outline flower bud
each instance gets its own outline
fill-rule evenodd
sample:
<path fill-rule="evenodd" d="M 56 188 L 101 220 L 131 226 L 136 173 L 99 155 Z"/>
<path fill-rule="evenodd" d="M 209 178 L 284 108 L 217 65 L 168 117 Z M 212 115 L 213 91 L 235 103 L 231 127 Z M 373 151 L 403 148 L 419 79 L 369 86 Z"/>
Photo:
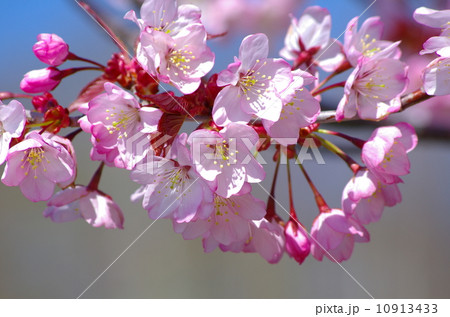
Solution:
<path fill-rule="evenodd" d="M 63 77 L 63 73 L 57 69 L 53 67 L 49 67 L 43 69 L 33 70 L 25 74 L 20 84 L 20 88 L 27 93 L 38 93 L 50 91 L 57 87 Z"/>
<path fill-rule="evenodd" d="M 40 33 L 37 38 L 38 40 L 33 47 L 33 51 L 37 58 L 41 61 L 51 66 L 58 66 L 62 64 L 66 59 L 69 53 L 69 47 L 64 41 L 64 40 L 55 34 Z"/>
<path fill-rule="evenodd" d="M 295 221 L 289 220 L 285 228 L 286 247 L 286 251 L 288 255 L 294 259 L 300 264 L 302 264 L 306 257 L 309 255 L 311 243 L 305 230 L 302 226 L 297 224 Z"/>

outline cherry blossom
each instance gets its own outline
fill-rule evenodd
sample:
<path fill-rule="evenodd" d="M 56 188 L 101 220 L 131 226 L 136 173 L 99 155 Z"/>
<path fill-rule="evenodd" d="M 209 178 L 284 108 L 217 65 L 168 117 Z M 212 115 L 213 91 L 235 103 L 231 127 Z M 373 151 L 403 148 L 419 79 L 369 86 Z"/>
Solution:
<path fill-rule="evenodd" d="M 361 169 L 349 182 L 344 189 L 342 197 L 342 207 L 345 214 L 352 216 L 362 224 L 368 224 L 372 222 L 376 222 L 380 220 L 383 210 L 385 206 L 393 206 L 401 202 L 401 194 L 398 188 L 397 184 L 385 184 L 374 175 L 368 169 Z"/>
<path fill-rule="evenodd" d="M 142 107 L 134 96 L 117 86 L 111 83 L 105 83 L 104 87 L 106 92 L 96 97 L 89 102 L 89 109 L 86 116 L 89 123 L 83 122 L 89 126 L 84 129 L 89 129 L 95 139 L 94 145 L 99 154 L 106 154 L 116 149 L 121 158 L 125 163 L 127 169 L 133 168 L 135 164 L 144 158 L 150 149 L 150 134 L 156 131 L 158 123 L 163 113 L 159 109 L 151 107 Z M 143 146 L 138 149 L 132 148 L 133 140 L 138 141 Z M 142 142 L 145 138 L 149 142 Z"/>
<path fill-rule="evenodd" d="M 217 187 L 216 192 L 219 195 L 227 198 L 239 192 L 246 182 L 255 183 L 262 181 L 265 177 L 265 173 L 263 168 L 253 156 L 251 150 L 258 140 L 258 135 L 250 126 L 235 123 L 231 123 L 225 128 L 219 131 L 214 131 L 203 129 L 192 132 L 188 139 L 193 155 L 193 160 L 195 168 L 202 178 L 208 181 L 214 182 Z"/>
<path fill-rule="evenodd" d="M 450 10 L 436 10 L 424 7 L 421 7 L 416 9 L 413 15 L 414 19 L 418 22 L 424 25 L 434 28 L 439 28 L 444 29 L 450 27 Z"/>
<path fill-rule="evenodd" d="M 414 11 L 414 17 L 416 21 L 424 25 L 435 28 L 442 28 L 443 30 L 440 36 L 433 36 L 424 43 L 424 48 L 419 54 L 426 54 L 435 53 L 442 57 L 433 60 L 425 69 L 423 75 L 424 89 L 427 94 L 438 96 L 450 94 L 450 79 L 448 75 L 450 68 L 450 10 L 442 10 L 440 11 L 422 7 Z"/>
<path fill-rule="evenodd" d="M 201 24 L 201 13 L 199 8 L 194 5 L 188 4 L 177 6 L 177 0 L 145 0 L 141 7 L 140 12 L 141 19 L 138 19 L 133 9 L 127 12 L 124 18 L 133 21 L 140 27 L 141 31 L 145 31 L 151 33 L 152 30 L 161 31 L 174 37 L 180 34 L 184 35 L 190 31 L 186 28 L 195 24 Z"/>
<path fill-rule="evenodd" d="M 324 255 L 334 262 L 334 261 L 341 262 L 349 259 L 353 251 L 354 243 L 357 242 L 368 242 L 370 239 L 369 234 L 365 228 L 354 219 L 346 216 L 342 210 L 336 209 L 331 209 L 329 212 L 321 213 L 313 222 L 311 230 L 311 237 L 312 242 L 311 247 L 311 253 L 318 261 L 322 261 Z"/>
<path fill-rule="evenodd" d="M 299 136 L 299 130 L 314 123 L 320 111 L 320 104 L 318 100 L 311 95 L 311 93 L 303 86 L 314 81 L 314 77 L 305 72 L 293 72 L 294 76 L 293 83 L 289 86 L 287 90 L 281 94 L 287 98 L 283 98 L 283 103 L 284 102 L 279 120 L 275 122 L 268 120 L 262 120 L 265 129 L 270 137 L 271 137 L 279 143 L 286 146 L 290 144 L 296 144 Z"/>
<path fill-rule="evenodd" d="M 218 244 L 229 245 L 236 242 L 246 241 L 250 238 L 249 223 L 253 220 L 261 220 L 264 216 L 266 212 L 264 203 L 251 195 L 247 189 L 237 195 L 226 198 L 220 196 L 216 194 L 214 196 L 214 211 L 207 220 L 199 219 L 195 221 L 186 223 L 173 222 L 175 232 L 182 234 L 183 238 L 188 240 L 200 237 L 204 238 L 203 244 L 206 252 L 210 252 L 220 245 Z"/>
<path fill-rule="evenodd" d="M 362 149 L 361 158 L 366 165 L 370 172 L 380 179 L 383 183 L 390 184 L 400 182 L 399 176 L 405 175 L 410 172 L 410 163 L 407 154 L 416 147 L 418 139 L 413 127 L 406 123 L 402 122 L 392 126 L 387 126 L 378 128 L 374 131 L 369 139 L 364 145 Z"/>
<path fill-rule="evenodd" d="M 47 203 L 48 207 L 44 210 L 43 215 L 58 223 L 73 221 L 81 218 L 94 227 L 99 227 L 103 226 L 108 229 L 115 228 L 123 229 L 124 218 L 122 212 L 117 204 L 107 195 L 97 190 L 93 190 L 87 187 L 81 186 L 77 186 L 68 188 L 55 194 Z"/>
<path fill-rule="evenodd" d="M 211 70 L 214 64 L 214 55 L 206 44 L 206 33 L 202 24 L 195 24 L 190 26 L 188 32 L 182 36 L 171 37 L 170 35 L 164 32 L 154 31 L 150 33 L 142 32 L 140 38 L 140 44 L 137 55 L 137 59 L 143 68 L 163 82 L 172 84 L 184 94 L 189 94 L 194 92 L 199 86 L 201 82 L 201 78 Z"/>
<path fill-rule="evenodd" d="M 278 121 L 284 103 L 278 94 L 285 90 L 292 81 L 292 74 L 289 66 L 283 59 L 273 59 L 267 58 L 268 54 L 268 39 L 266 35 L 262 34 L 248 35 L 242 42 L 239 51 L 239 58 L 235 58 L 235 62 L 228 65 L 227 69 L 219 73 L 217 81 L 217 86 L 225 86 L 219 93 L 215 100 L 212 115 L 215 123 L 220 126 L 225 126 L 231 122 L 240 123 L 248 123 L 253 114 L 263 119 L 274 121 Z"/>
<path fill-rule="evenodd" d="M 19 186 L 25 197 L 34 202 L 48 200 L 53 194 L 55 184 L 65 182 L 72 178 L 74 173 L 75 165 L 73 157 L 64 146 L 52 140 L 52 135 L 45 132 L 41 135 L 34 130 L 26 135 L 25 140 L 12 147 L 9 152 L 5 169 L 2 178 L 2 182 L 8 186 Z"/>
<path fill-rule="evenodd" d="M 400 97 L 406 88 L 408 83 L 407 76 L 407 71 L 408 67 L 401 61 L 391 58 L 385 58 L 386 55 L 390 55 L 396 48 L 396 43 L 370 59 L 364 58 L 359 59 L 357 66 L 350 75 L 346 82 L 344 91 L 345 93 L 338 106 L 336 112 L 336 119 L 339 121 L 345 118 L 351 118 L 357 115 L 362 119 L 371 120 L 380 120 L 399 110 L 401 106 Z"/>
<path fill-rule="evenodd" d="M 344 49 L 347 59 L 353 67 L 357 67 L 359 58 L 363 56 L 367 58 L 373 57 L 376 54 L 392 45 L 393 43 L 389 41 L 385 41 L 381 40 L 384 25 L 381 21 L 379 17 L 372 17 L 365 20 L 360 29 L 356 31 L 358 23 L 358 17 L 355 17 L 348 23 L 345 35 Z M 391 56 L 389 57 L 398 59 L 401 54 L 400 50 L 397 48 L 390 52 Z"/>
<path fill-rule="evenodd" d="M 41 61 L 51 66 L 58 66 L 62 64 L 66 59 L 69 54 L 69 48 L 62 38 L 55 34 L 42 33 L 37 36 L 38 42 L 33 45 L 33 51 L 37 58 Z"/>
<path fill-rule="evenodd" d="M 411 169 L 408 153 L 417 146 L 417 136 L 412 126 L 400 122 L 392 126 L 378 124 L 367 142 L 352 133 L 320 128 L 321 124 L 345 120 L 384 120 L 391 114 L 430 99 L 444 109 L 446 105 L 443 98 L 450 93 L 450 10 L 417 9 L 413 15 L 417 22 L 436 29 L 438 35 L 427 39 L 420 54 L 414 42 L 421 38 L 418 26 L 393 15 L 389 37 L 403 39 L 409 66 L 413 65 L 412 84 L 408 88 L 408 66 L 401 61 L 400 43 L 382 40 L 384 25 L 380 17 L 370 17 L 358 27 L 359 17 L 353 18 L 346 29 L 344 45 L 331 38 L 331 16 L 327 9 L 317 6 L 306 8 L 299 18 L 285 16 L 285 22 L 290 24 L 280 58 L 269 58 L 269 38 L 263 33 L 250 34 L 241 41 L 238 56 L 226 67 L 209 76 L 216 58 L 207 44 L 210 39 L 219 42 L 225 34 L 207 33 L 203 21 L 220 28 L 233 23 L 234 28 L 264 20 L 274 34 L 276 30 L 272 22 L 302 2 L 297 0 L 196 0 L 197 5 L 203 4 L 210 16 L 203 17 L 199 7 L 189 4 L 178 6 L 178 0 L 144 0 L 138 16 L 132 9 L 124 16 L 139 27 L 132 55 L 128 52 L 121 39 L 100 15 L 83 0 L 78 4 L 111 35 L 118 49 L 105 63 L 71 54 L 68 44 L 56 34 L 41 33 L 33 47 L 34 54 L 49 67 L 27 72 L 19 85 L 24 92 L 0 91 L 0 99 L 12 101 L 5 106 L 0 100 L 0 164 L 5 164 L 1 181 L 7 186 L 18 186 L 26 198 L 34 202 L 48 201 L 43 215 L 57 223 L 83 219 L 94 227 L 123 228 L 124 218 L 121 210 L 111 197 L 97 188 L 105 165 L 127 170 L 138 188 L 131 196 L 131 201 L 139 201 L 151 219 L 167 218 L 171 221 L 174 231 L 187 240 L 201 238 L 205 253 L 218 249 L 224 252 L 257 253 L 269 263 L 278 263 L 285 253 L 301 265 L 310 254 L 320 262 L 326 256 L 332 261 L 341 262 L 350 258 L 355 242 L 369 242 L 369 235 L 364 226 L 380 220 L 384 209 L 401 203 L 400 184 Z M 345 162 L 354 173 L 342 192 L 341 209 L 330 209 L 303 165 L 299 166 L 313 194 L 320 213 L 313 221 L 310 233 L 302 223 L 309 216 L 296 213 L 293 193 L 298 174 L 291 179 L 291 169 L 287 164 L 288 188 L 277 181 L 283 153 L 288 161 L 301 157 L 307 141 L 311 141 Z M 80 169 L 72 142 L 83 132 L 87 133 L 92 144 L 90 159 L 101 162 L 88 186 L 76 185 Z M 64 91 L 51 93 L 64 78 L 85 70 L 95 70 L 97 74 L 79 91 L 72 85 L 76 99 L 72 101 L 63 99 Z M 263 153 L 273 157 L 276 165 L 267 205 L 252 194 L 252 184 L 265 180 Z M 274 196 L 289 188 L 289 216 L 276 210 Z M 324 93 L 343 86 L 344 91 L 336 110 L 330 106 Z M 354 153 L 332 142 L 332 137 L 350 141 L 359 151 L 362 163 L 354 159 Z M 73 60 L 85 66 L 60 70 L 56 68 L 67 60 Z M 32 102 L 34 108 L 27 112 L 17 98 Z M 423 112 L 410 121 L 424 122 L 426 108 L 418 108 Z M 447 129 L 446 116 L 441 110 L 437 116 Z M 425 57 L 417 61 L 423 54 L 434 54 L 434 61 Z M 331 73 L 319 80 L 319 70 Z M 332 173 L 329 180 L 333 180 L 340 173 Z M 406 35 L 404 29 L 414 30 Z"/>
<path fill-rule="evenodd" d="M 181 134 L 174 142 L 171 151 L 173 157 L 170 159 L 158 157 L 154 157 L 152 162 L 143 164 L 138 164 L 131 174 L 131 179 L 136 182 L 144 186 L 139 189 L 133 196 L 133 200 L 143 197 L 143 208 L 147 210 L 151 219 L 170 218 L 177 222 L 189 222 L 195 219 L 207 219 L 213 211 L 213 192 L 208 185 L 195 170 L 192 163 L 188 149 L 186 147 L 187 134 Z"/>
<path fill-rule="evenodd" d="M 251 237 L 249 241 L 242 250 L 245 252 L 256 252 L 262 256 L 268 263 L 274 264 L 279 262 L 284 254 L 286 242 L 282 226 L 274 220 L 270 221 L 264 218 L 263 219 L 252 222 L 251 230 Z M 222 245 L 220 249 L 224 250 L 225 249 Z"/>
<path fill-rule="evenodd" d="M 269 221 L 264 218 L 260 220 L 250 221 L 249 226 L 250 236 L 247 240 L 235 242 L 229 245 L 218 244 L 222 252 L 226 252 L 230 251 L 236 253 L 244 252 L 245 253 L 257 253 L 269 263 L 274 264 L 280 261 L 285 251 L 285 247 L 286 243 L 285 239 L 285 235 L 283 231 L 283 226 L 276 222 L 275 220 Z M 211 246 L 215 247 L 214 240 L 212 244 L 210 240 L 206 239 L 204 241 L 204 246 Z"/>
<path fill-rule="evenodd" d="M 4 163 L 6 159 L 9 149 L 10 143 L 12 139 L 20 137 L 24 129 L 25 123 L 26 121 L 25 110 L 22 104 L 19 101 L 13 100 L 8 103 L 10 104 L 4 105 L 0 100 L 0 165 Z"/>
<path fill-rule="evenodd" d="M 294 65 L 300 66 L 304 63 L 308 69 L 313 65 L 316 65 L 328 72 L 334 71 L 344 60 L 344 56 L 341 51 L 341 44 L 334 39 L 330 38 L 331 28 L 331 17 L 327 9 L 316 6 L 312 6 L 305 9 L 302 15 L 298 21 L 295 17 L 292 17 L 292 23 L 285 38 L 285 47 L 280 51 L 280 55 L 285 59 L 294 61 Z"/>
<path fill-rule="evenodd" d="M 201 14 L 199 8 L 193 5 L 184 5 L 177 7 L 177 0 L 146 0 L 141 8 L 141 19 L 137 19 L 135 12 L 130 10 L 124 17 L 135 22 L 142 29 L 137 49 L 137 59 L 144 69 L 163 82 L 172 84 L 184 94 L 191 94 L 199 87 L 202 77 L 212 69 L 214 62 L 214 55 L 206 44 L 207 33 L 200 20 Z"/>

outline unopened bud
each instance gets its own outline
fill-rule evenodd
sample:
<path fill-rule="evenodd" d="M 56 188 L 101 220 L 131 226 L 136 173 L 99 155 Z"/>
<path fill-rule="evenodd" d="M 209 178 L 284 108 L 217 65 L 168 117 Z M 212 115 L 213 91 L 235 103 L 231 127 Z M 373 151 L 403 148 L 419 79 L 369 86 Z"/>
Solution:
<path fill-rule="evenodd" d="M 40 33 L 37 38 L 38 40 L 33 47 L 33 51 L 37 58 L 41 61 L 51 66 L 58 66 L 62 64 L 66 59 L 69 53 L 69 47 L 64 41 L 64 40 L 55 34 Z"/>
<path fill-rule="evenodd" d="M 30 93 L 38 93 L 50 91 L 57 87 L 63 77 L 63 73 L 57 69 L 53 67 L 49 67 L 43 69 L 33 70 L 25 74 L 20 84 L 20 88 L 25 92 Z"/>

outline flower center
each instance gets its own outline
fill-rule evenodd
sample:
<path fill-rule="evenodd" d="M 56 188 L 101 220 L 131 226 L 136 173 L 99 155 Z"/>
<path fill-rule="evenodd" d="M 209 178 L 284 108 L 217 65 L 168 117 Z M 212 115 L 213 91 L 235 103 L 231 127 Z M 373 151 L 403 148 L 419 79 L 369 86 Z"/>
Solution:
<path fill-rule="evenodd" d="M 215 165 L 219 164 L 219 167 L 222 168 L 226 165 L 226 166 L 230 166 L 233 162 L 233 164 L 237 163 L 236 154 L 240 152 L 239 151 L 232 148 L 230 150 L 230 144 L 225 140 L 214 145 L 212 145 L 208 144 L 207 147 L 213 148 L 215 156 L 214 157 L 215 159 L 213 163 Z"/>
<path fill-rule="evenodd" d="M 112 107 L 112 110 L 107 109 L 108 117 L 107 115 L 106 120 L 113 120 L 111 125 L 107 126 L 107 129 L 111 135 L 115 132 L 122 132 L 119 138 L 122 138 L 122 135 L 128 137 L 127 129 L 128 129 L 130 125 L 134 124 L 136 121 L 140 121 L 139 110 L 129 105 L 127 105 L 129 111 L 125 111 L 122 109 L 119 111 L 117 111 L 116 107 Z"/>
<path fill-rule="evenodd" d="M 168 193 L 164 191 L 170 190 L 179 193 L 184 193 L 176 199 L 180 199 L 183 195 L 184 196 L 192 190 L 189 189 L 185 190 L 184 188 L 186 181 L 190 179 L 188 173 L 189 167 L 182 167 L 178 166 L 178 167 L 171 168 L 166 170 L 162 173 L 157 175 L 158 179 L 153 181 L 157 182 L 158 180 L 161 186 L 157 192 L 159 194 L 163 193 L 168 198 Z"/>
<path fill-rule="evenodd" d="M 361 46 L 362 54 L 367 57 L 371 57 L 381 50 L 381 48 L 377 47 L 373 47 L 372 49 L 373 44 L 377 41 L 374 37 L 371 41 L 370 39 L 370 35 L 366 33 L 365 37 L 360 40 Z"/>
<path fill-rule="evenodd" d="M 163 14 L 161 18 L 159 18 L 160 25 L 159 27 L 153 26 L 149 27 L 157 31 L 158 31 L 164 32 L 168 34 L 172 31 L 168 28 L 168 25 L 171 23 L 167 22 L 164 23 L 164 17 L 166 13 L 166 9 L 162 11 Z M 155 9 L 151 12 L 156 16 L 155 22 L 159 21 L 158 20 L 158 17 Z"/>
<path fill-rule="evenodd" d="M 32 170 L 36 170 L 41 163 L 45 162 L 50 165 L 50 161 L 45 157 L 45 153 L 43 149 L 41 148 L 33 148 L 28 151 L 28 154 L 26 160 L 22 159 L 21 161 L 23 162 L 20 169 L 24 169 L 26 164 L 28 163 L 31 167 Z M 45 173 L 47 170 L 45 167 L 43 170 Z M 28 171 L 24 173 L 27 177 Z M 34 178 L 37 179 L 37 175 L 35 175 Z"/>
<path fill-rule="evenodd" d="M 188 65 L 192 60 L 196 58 L 192 51 L 185 49 L 180 49 L 178 50 L 171 50 L 168 56 L 167 70 L 169 71 L 172 67 L 173 67 L 179 70 L 174 72 L 175 75 L 178 76 L 180 70 L 185 76 L 190 69 L 190 65 Z"/>
<path fill-rule="evenodd" d="M 214 217 L 214 221 L 215 225 L 219 225 L 221 221 L 229 222 L 230 213 L 233 213 L 233 209 L 236 208 L 240 208 L 240 205 L 235 202 L 232 198 L 224 198 L 218 195 L 215 195 L 214 202 L 215 213 L 208 220 L 208 222 L 211 222 Z M 234 212 L 235 215 L 239 215 L 239 212 L 235 211 Z"/>
<path fill-rule="evenodd" d="M 252 69 L 248 70 L 246 74 L 241 73 L 238 85 L 243 94 L 246 95 L 246 99 L 249 100 L 251 99 L 248 93 L 252 93 L 260 97 L 262 96 L 262 92 L 266 90 L 266 84 L 264 81 L 272 79 L 273 76 L 261 75 L 261 71 L 263 67 L 267 64 L 267 61 L 262 62 L 262 61 L 258 59 Z"/>

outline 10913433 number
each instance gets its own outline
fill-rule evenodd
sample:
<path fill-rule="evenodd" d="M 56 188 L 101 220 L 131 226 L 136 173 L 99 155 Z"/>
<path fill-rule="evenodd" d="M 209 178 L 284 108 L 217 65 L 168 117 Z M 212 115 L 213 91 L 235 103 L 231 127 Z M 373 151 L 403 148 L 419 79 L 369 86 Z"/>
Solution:
<path fill-rule="evenodd" d="M 390 314 L 390 313 L 394 314 L 399 313 L 406 314 L 416 313 L 423 314 L 435 314 L 438 312 L 438 308 L 437 304 L 416 304 L 418 305 L 412 304 L 377 304 L 377 313 Z"/>

